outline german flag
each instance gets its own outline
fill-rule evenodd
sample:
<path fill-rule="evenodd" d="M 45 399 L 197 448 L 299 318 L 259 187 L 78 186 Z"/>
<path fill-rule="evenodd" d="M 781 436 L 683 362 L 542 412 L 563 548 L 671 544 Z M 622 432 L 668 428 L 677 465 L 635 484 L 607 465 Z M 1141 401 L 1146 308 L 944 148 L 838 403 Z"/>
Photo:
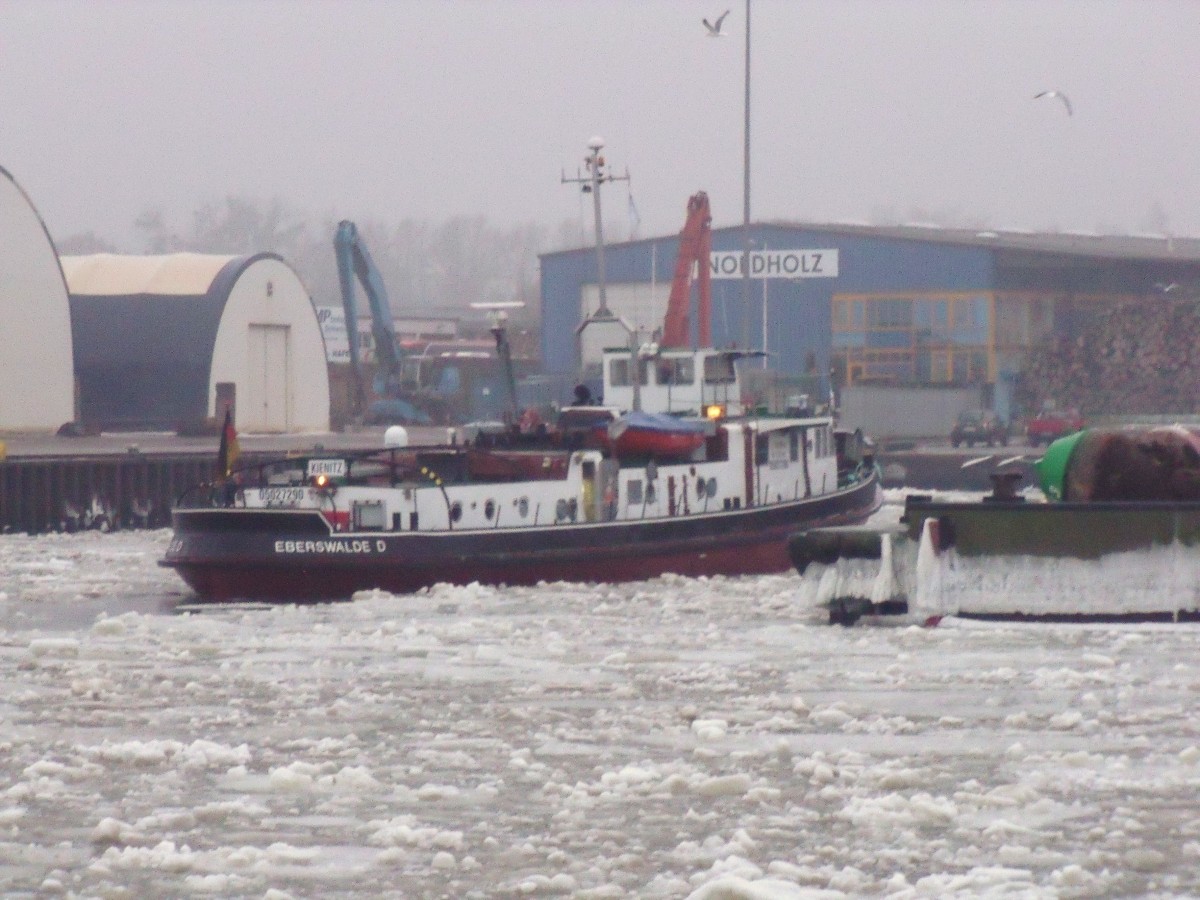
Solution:
<path fill-rule="evenodd" d="M 233 423 L 232 408 L 227 408 L 221 435 L 217 467 L 219 477 L 228 478 L 232 472 L 240 453 L 236 430 Z"/>

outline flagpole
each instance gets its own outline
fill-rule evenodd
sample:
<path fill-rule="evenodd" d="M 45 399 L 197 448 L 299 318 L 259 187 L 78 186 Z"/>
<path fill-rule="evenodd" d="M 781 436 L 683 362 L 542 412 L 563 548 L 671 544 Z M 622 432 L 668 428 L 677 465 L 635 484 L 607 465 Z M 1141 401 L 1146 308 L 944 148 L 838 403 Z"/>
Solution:
<path fill-rule="evenodd" d="M 219 445 L 217 467 L 219 478 L 228 479 L 231 475 L 235 464 L 240 454 L 240 448 L 238 444 L 237 435 L 232 416 L 232 408 L 227 406 Z"/>

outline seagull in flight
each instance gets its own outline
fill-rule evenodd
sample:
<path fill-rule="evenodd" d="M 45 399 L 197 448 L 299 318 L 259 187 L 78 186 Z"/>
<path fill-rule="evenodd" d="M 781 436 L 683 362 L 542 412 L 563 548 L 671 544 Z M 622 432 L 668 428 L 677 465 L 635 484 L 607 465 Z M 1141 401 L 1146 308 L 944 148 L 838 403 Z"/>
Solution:
<path fill-rule="evenodd" d="M 1069 116 L 1073 116 L 1073 109 L 1070 100 L 1063 92 L 1056 90 L 1048 90 L 1037 93 L 1033 99 L 1048 98 L 1057 98 L 1062 102 Z"/>
<path fill-rule="evenodd" d="M 710 23 L 707 18 L 701 20 L 707 31 L 709 37 L 717 37 L 726 36 L 722 30 L 723 22 L 730 12 L 727 9 L 721 16 L 716 19 L 715 23 Z"/>

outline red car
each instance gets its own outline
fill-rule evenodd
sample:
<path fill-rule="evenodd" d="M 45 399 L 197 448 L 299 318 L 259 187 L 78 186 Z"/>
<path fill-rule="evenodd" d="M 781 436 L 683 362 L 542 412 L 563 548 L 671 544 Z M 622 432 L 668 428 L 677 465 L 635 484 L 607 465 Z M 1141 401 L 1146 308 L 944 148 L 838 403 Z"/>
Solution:
<path fill-rule="evenodd" d="M 1071 408 L 1060 410 L 1046 406 L 1035 416 L 1028 421 L 1026 427 L 1026 435 L 1030 445 L 1049 444 L 1059 438 L 1083 430 L 1084 420 L 1077 409 Z"/>

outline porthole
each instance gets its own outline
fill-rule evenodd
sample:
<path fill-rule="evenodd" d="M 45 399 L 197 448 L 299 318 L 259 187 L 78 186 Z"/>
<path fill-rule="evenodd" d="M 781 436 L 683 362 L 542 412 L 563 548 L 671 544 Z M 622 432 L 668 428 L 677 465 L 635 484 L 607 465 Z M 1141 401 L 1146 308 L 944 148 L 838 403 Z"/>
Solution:
<path fill-rule="evenodd" d="M 493 519 L 496 513 L 496 505 L 493 499 L 488 499 L 484 505 L 484 512 L 485 518 L 489 521 Z"/>
<path fill-rule="evenodd" d="M 707 479 L 706 490 L 706 494 L 709 499 L 714 498 L 717 492 L 717 481 L 715 477 Z"/>
<path fill-rule="evenodd" d="M 527 517 L 529 509 L 529 501 L 527 497 L 522 497 L 518 500 L 517 505 L 518 513 L 521 518 Z"/>
<path fill-rule="evenodd" d="M 696 479 L 696 494 L 698 499 L 702 499 L 705 497 L 707 488 L 707 479 L 700 477 Z"/>
<path fill-rule="evenodd" d="M 556 520 L 561 521 L 567 518 L 568 509 L 566 499 L 559 499 L 556 504 L 555 510 L 556 512 Z"/>
<path fill-rule="evenodd" d="M 462 505 L 460 501 L 454 501 L 450 507 L 450 520 L 452 523 L 456 523 L 462 519 Z"/>
<path fill-rule="evenodd" d="M 567 502 L 568 510 L 567 510 L 569 519 L 573 522 L 576 520 L 578 512 L 578 502 L 576 498 L 572 498 Z"/>

